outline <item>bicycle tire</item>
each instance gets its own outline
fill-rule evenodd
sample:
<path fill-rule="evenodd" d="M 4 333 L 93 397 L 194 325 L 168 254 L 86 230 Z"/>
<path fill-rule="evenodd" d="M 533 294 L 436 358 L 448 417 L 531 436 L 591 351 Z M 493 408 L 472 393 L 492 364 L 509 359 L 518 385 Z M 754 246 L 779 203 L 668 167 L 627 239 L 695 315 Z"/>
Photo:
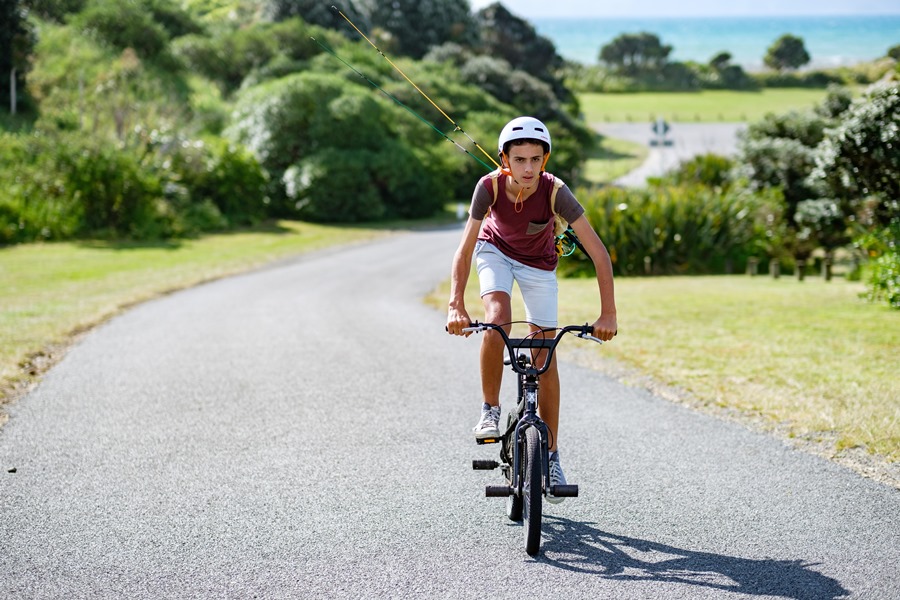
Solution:
<path fill-rule="evenodd" d="M 531 556 L 537 555 L 540 547 L 542 508 L 542 477 L 541 446 L 539 433 L 535 427 L 527 427 L 525 438 L 525 446 L 523 456 L 524 475 L 522 501 L 526 553 Z"/>

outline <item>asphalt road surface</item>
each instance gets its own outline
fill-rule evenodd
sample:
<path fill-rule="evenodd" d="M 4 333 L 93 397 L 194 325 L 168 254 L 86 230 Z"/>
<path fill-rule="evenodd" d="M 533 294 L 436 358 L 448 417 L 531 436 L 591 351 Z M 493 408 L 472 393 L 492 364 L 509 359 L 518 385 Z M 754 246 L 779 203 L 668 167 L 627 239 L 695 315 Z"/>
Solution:
<path fill-rule="evenodd" d="M 140 305 L 93 331 L 45 376 L 39 387 L 10 407 L 11 418 L 0 434 L 0 598 L 617 598 L 784 598 L 810 600 L 900 598 L 900 493 L 759 433 L 688 410 L 563 360 L 562 457 L 570 482 L 580 484 L 581 497 L 546 506 L 542 552 L 533 560 L 524 553 L 522 527 L 506 519 L 503 499 L 484 498 L 484 485 L 500 482 L 500 472 L 472 472 L 470 459 L 495 457 L 496 446 L 476 447 L 470 434 L 479 409 L 477 367 L 479 339 L 452 338 L 444 333 L 444 315 L 422 304 L 421 298 L 447 275 L 460 230 L 407 233 L 377 242 L 308 257 L 202 286 Z M 628 306 L 619 307 L 623 333 L 614 343 L 627 346 Z"/>
<path fill-rule="evenodd" d="M 592 125 L 596 130 L 608 137 L 622 139 L 647 145 L 651 148 L 648 155 L 642 166 L 613 182 L 624 187 L 639 187 L 645 185 L 647 177 L 659 176 L 676 167 L 683 161 L 691 159 L 695 156 L 710 153 L 728 156 L 735 154 L 737 147 L 738 133 L 747 127 L 742 123 L 672 123 L 666 138 L 672 144 L 651 146 L 651 140 L 656 140 L 656 135 L 652 132 L 650 123 L 606 123 Z"/>

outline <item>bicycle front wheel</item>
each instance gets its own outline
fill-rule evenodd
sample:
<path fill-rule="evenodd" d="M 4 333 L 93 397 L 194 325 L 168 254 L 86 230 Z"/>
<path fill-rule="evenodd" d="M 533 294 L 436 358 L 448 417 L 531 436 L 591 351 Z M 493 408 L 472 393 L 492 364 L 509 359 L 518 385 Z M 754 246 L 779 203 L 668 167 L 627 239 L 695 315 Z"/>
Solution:
<path fill-rule="evenodd" d="M 542 508 L 542 468 L 540 435 L 535 427 L 527 427 L 525 439 L 525 451 L 522 457 L 524 470 L 523 493 L 523 515 L 526 551 L 528 555 L 535 556 L 540 548 Z"/>

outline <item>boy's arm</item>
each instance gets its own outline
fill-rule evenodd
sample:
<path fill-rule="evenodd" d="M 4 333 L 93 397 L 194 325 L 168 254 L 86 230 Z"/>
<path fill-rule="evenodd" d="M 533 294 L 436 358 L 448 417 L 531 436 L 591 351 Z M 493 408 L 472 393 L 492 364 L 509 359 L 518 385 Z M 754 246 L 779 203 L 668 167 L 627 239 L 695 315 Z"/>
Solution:
<path fill-rule="evenodd" d="M 608 251 L 584 215 L 570 224 L 593 262 L 596 271 L 601 301 L 601 316 L 593 323 L 594 335 L 605 342 L 611 340 L 617 331 L 616 308 L 612 266 Z"/>
<path fill-rule="evenodd" d="M 471 320 L 465 308 L 465 291 L 471 268 L 472 259 L 477 238 L 483 221 L 469 217 L 464 230 L 459 246 L 454 255 L 452 264 L 450 297 L 448 307 L 447 331 L 454 335 L 470 335 L 462 332 L 463 328 L 470 326 Z"/>

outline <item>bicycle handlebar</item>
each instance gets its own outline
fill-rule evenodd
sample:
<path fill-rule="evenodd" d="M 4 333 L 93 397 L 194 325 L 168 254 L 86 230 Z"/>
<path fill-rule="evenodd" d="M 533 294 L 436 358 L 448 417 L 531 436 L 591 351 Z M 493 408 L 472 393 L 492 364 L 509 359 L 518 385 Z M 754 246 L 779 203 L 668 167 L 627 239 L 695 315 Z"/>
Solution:
<path fill-rule="evenodd" d="M 469 327 L 461 331 L 468 333 L 479 333 L 491 329 L 497 331 L 501 336 L 510 354 L 512 369 L 521 374 L 526 374 L 526 369 L 520 366 L 515 359 L 516 350 L 527 348 L 534 349 L 548 349 L 548 355 L 542 367 L 535 369 L 537 375 L 543 374 L 549 367 L 556 347 L 563 336 L 567 333 L 572 333 L 580 338 L 594 341 L 601 344 L 605 342 L 593 335 L 593 328 L 590 324 L 578 325 L 572 325 L 546 330 L 550 331 L 555 330 L 559 332 L 552 338 L 537 337 L 533 334 L 525 338 L 510 338 L 505 331 L 502 326 L 490 323 L 480 323 L 476 321 Z"/>

